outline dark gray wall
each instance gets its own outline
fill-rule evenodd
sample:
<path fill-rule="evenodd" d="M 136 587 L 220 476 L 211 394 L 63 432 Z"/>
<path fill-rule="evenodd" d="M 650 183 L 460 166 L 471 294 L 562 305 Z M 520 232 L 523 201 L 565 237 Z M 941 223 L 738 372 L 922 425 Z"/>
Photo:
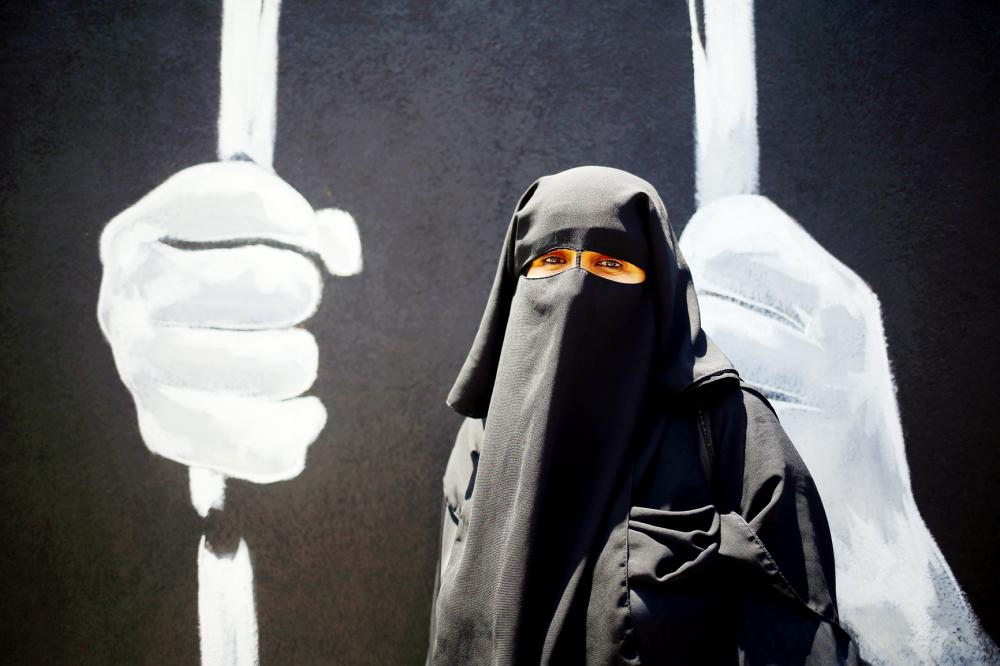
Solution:
<path fill-rule="evenodd" d="M 254 554 L 262 663 L 417 663 L 423 657 L 438 530 L 439 478 L 459 419 L 442 404 L 477 324 L 511 206 L 538 175 L 589 162 L 621 167 L 652 181 L 669 205 L 678 233 L 693 210 L 692 84 L 686 4 L 638 1 L 627 8 L 400 2 L 323 3 L 288 0 L 282 10 L 276 171 L 318 207 L 339 206 L 355 215 L 362 235 L 366 267 L 359 277 L 327 280 L 321 309 L 308 325 L 321 346 L 318 394 L 331 416 L 299 479 L 269 486 L 232 483 L 228 503 Z M 121 383 L 94 316 L 101 274 L 96 242 L 106 222 L 178 169 L 215 158 L 220 3 L 32 3 L 0 9 L 2 168 L 0 172 L 0 405 L 1 627 L 0 652 L 9 663 L 197 663 L 196 546 L 203 523 L 190 506 L 186 468 L 148 453 L 139 436 L 131 398 Z M 996 480 L 1000 462 L 992 420 L 997 393 L 997 207 L 997 9 L 964 5 L 924 12 L 907 3 L 837 10 L 820 2 L 763 3 L 757 14 L 762 190 L 801 222 L 822 244 L 869 282 L 882 301 L 917 502 L 990 634 L 1000 636 Z"/>

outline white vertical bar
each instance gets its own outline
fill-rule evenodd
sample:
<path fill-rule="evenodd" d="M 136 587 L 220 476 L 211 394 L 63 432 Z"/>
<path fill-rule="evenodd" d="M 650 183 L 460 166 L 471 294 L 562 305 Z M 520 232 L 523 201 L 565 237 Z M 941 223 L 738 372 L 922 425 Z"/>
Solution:
<path fill-rule="evenodd" d="M 276 111 L 278 26 L 281 0 L 223 0 L 220 70 L 220 107 L 218 123 L 218 156 L 221 161 L 246 156 L 265 169 L 272 169 Z M 206 666 L 257 666 L 259 662 L 258 630 L 253 590 L 253 573 L 247 545 L 242 537 L 235 553 L 218 555 L 209 550 L 204 534 L 199 543 L 198 558 L 200 647 L 202 664 Z M 191 499 L 199 514 L 206 516 L 210 508 L 223 509 L 225 493 L 225 477 L 216 473 L 191 468 Z"/>
<path fill-rule="evenodd" d="M 240 155 L 244 155 L 268 170 L 272 167 L 275 130 L 277 75 L 278 27 L 281 0 L 224 0 L 221 56 L 220 61 L 220 109 L 218 125 L 218 156 L 221 161 Z"/>
<path fill-rule="evenodd" d="M 757 126 L 757 99 L 753 13 L 753 0 L 703 0 L 705 43 L 701 41 L 695 0 L 689 0 L 694 72 L 696 143 L 696 202 L 700 207 L 720 197 L 737 194 L 756 194 L 759 186 L 759 150 Z"/>
<path fill-rule="evenodd" d="M 255 666 L 259 665 L 258 633 L 253 590 L 253 575 L 247 546 L 242 537 L 235 553 L 219 555 L 209 551 L 204 534 L 199 543 L 198 557 L 200 646 L 202 664 L 206 666 Z"/>
<path fill-rule="evenodd" d="M 189 473 L 190 491 L 192 503 L 199 515 L 206 517 L 211 509 L 224 509 L 226 476 L 216 471 L 200 467 L 189 467 Z"/>

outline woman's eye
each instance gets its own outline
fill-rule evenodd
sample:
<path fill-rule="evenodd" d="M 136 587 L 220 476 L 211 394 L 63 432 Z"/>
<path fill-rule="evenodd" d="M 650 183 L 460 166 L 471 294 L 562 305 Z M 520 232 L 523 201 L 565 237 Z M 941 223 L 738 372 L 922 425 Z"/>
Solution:
<path fill-rule="evenodd" d="M 530 278 L 539 277 L 546 277 L 558 274 L 572 267 L 576 262 L 577 256 L 576 251 L 569 249 L 552 249 L 532 261 L 526 273 L 526 277 Z"/>
<path fill-rule="evenodd" d="M 645 272 L 639 267 L 625 260 L 594 251 L 586 250 L 581 253 L 581 267 L 592 274 L 605 279 L 625 284 L 637 284 L 645 281 Z"/>

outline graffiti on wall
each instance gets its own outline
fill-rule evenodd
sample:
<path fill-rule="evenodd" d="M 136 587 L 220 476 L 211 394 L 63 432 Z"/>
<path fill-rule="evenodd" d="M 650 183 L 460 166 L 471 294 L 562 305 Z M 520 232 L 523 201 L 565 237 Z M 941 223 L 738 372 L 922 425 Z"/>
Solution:
<path fill-rule="evenodd" d="M 323 284 L 321 268 L 333 275 L 353 275 L 362 269 L 361 247 L 356 225 L 350 213 L 335 209 L 314 210 L 303 196 L 273 172 L 279 0 L 225 0 L 223 11 L 220 111 L 218 121 L 218 161 L 181 170 L 109 222 L 102 233 L 100 249 L 103 272 L 98 309 L 99 325 L 112 348 L 118 373 L 133 397 L 143 442 L 151 451 L 190 467 L 191 502 L 201 516 L 224 509 L 226 477 L 264 484 L 293 478 L 303 470 L 307 450 L 326 424 L 327 412 L 317 396 L 302 396 L 316 380 L 319 351 L 313 335 L 299 325 L 318 310 Z M 203 537 L 198 545 L 199 621 L 203 664 L 256 664 L 259 658 L 250 551 L 241 536 L 234 552 Z"/>
<path fill-rule="evenodd" d="M 917 508 L 912 493 L 901 424 L 878 298 L 862 279 L 823 248 L 806 231 L 767 197 L 758 194 L 759 155 L 756 118 L 757 98 L 752 2 L 690 1 L 696 108 L 696 179 L 698 208 L 679 241 L 696 284 L 704 327 L 736 364 L 744 378 L 767 394 L 810 470 L 824 499 L 834 543 L 841 619 L 858 640 L 862 657 L 875 664 L 931 664 L 992 663 L 1000 654 L 979 624 Z"/>
<path fill-rule="evenodd" d="M 351 214 L 333 209 L 318 210 L 273 171 L 279 4 L 276 0 L 226 0 L 223 9 L 218 161 L 181 170 L 112 220 L 101 235 L 102 281 L 98 317 L 120 375 L 133 398 L 143 441 L 150 450 L 190 467 L 192 503 L 202 516 L 224 509 L 226 477 L 266 483 L 295 478 L 304 467 L 307 450 L 325 426 L 327 413 L 318 397 L 304 395 L 316 379 L 319 351 L 312 335 L 300 325 L 319 308 L 324 272 L 346 276 L 361 270 L 361 244 Z M 750 381 L 765 391 L 815 476 L 827 506 L 836 547 L 841 614 L 869 660 L 878 663 L 943 663 L 985 660 L 997 651 L 979 625 L 920 515 L 913 498 L 878 298 L 856 274 L 825 250 L 771 200 L 759 194 L 753 4 L 704 1 L 700 23 L 694 2 L 690 3 L 696 93 L 698 210 L 679 241 L 697 284 L 704 325 Z M 217 549 L 203 536 L 197 551 L 202 662 L 248 664 L 258 660 L 250 551 L 243 539 L 232 553 Z"/>

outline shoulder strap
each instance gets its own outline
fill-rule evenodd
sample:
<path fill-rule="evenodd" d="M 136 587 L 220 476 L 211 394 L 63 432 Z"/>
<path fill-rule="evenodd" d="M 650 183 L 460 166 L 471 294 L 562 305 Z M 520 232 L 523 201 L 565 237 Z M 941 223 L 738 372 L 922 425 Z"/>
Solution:
<path fill-rule="evenodd" d="M 699 454 L 704 474 L 710 488 L 714 488 L 715 450 L 711 433 L 709 418 L 699 401 L 696 406 L 696 413 L 699 438 L 701 444 Z"/>
<path fill-rule="evenodd" d="M 710 414 L 701 400 L 695 397 L 696 416 L 700 443 L 700 459 L 705 477 L 714 495 L 715 489 L 716 452 L 710 424 Z M 761 391 L 740 378 L 739 383 L 740 389 L 754 394 L 777 416 L 776 410 L 767 398 Z"/>
<path fill-rule="evenodd" d="M 740 382 L 740 386 L 743 390 L 754 394 L 767 406 L 769 410 L 777 416 L 777 413 L 774 407 L 763 392 L 745 381 L 741 377 Z"/>

